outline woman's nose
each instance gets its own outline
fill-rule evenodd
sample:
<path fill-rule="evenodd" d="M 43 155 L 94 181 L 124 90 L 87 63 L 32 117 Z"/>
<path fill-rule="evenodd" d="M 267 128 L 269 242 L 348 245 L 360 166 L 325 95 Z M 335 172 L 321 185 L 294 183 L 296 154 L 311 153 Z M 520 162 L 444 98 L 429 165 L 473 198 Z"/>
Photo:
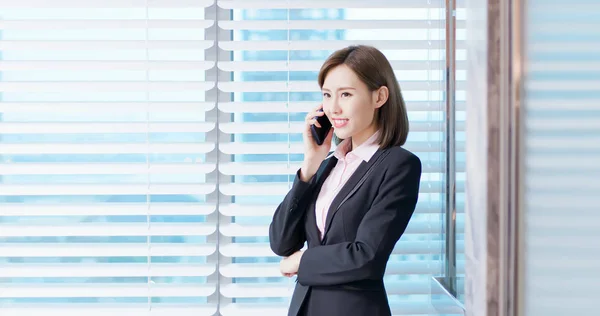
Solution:
<path fill-rule="evenodd" d="M 338 98 L 332 98 L 330 104 L 330 111 L 333 113 L 337 114 L 341 112 L 341 109 Z"/>

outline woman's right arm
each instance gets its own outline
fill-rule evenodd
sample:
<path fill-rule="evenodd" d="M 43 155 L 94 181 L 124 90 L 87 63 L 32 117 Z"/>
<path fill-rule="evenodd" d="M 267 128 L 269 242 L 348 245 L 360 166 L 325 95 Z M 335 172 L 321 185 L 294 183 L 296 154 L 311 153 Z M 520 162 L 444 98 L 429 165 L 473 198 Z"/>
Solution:
<path fill-rule="evenodd" d="M 277 208 L 274 214 L 269 229 L 269 236 L 270 246 L 272 250 L 276 255 L 284 257 L 289 256 L 302 248 L 306 239 L 304 226 L 306 211 L 308 207 L 316 181 L 314 176 L 307 182 L 301 180 L 302 171 L 298 170 L 291 189 Z"/>
<path fill-rule="evenodd" d="M 304 226 L 306 211 L 311 202 L 316 184 L 316 179 L 315 175 L 320 167 L 324 166 L 323 162 L 331 147 L 331 142 L 333 135 L 333 130 L 330 130 L 323 144 L 319 146 L 312 137 L 310 130 L 311 125 L 315 124 L 317 127 L 321 127 L 315 118 L 324 114 L 321 110 L 323 105 L 319 105 L 307 114 L 305 121 L 305 126 L 303 134 L 304 147 L 304 161 L 301 169 L 297 171 L 291 190 L 287 194 L 276 210 L 269 228 L 270 247 L 275 254 L 281 256 L 286 257 L 291 255 L 302 248 L 306 239 Z"/>

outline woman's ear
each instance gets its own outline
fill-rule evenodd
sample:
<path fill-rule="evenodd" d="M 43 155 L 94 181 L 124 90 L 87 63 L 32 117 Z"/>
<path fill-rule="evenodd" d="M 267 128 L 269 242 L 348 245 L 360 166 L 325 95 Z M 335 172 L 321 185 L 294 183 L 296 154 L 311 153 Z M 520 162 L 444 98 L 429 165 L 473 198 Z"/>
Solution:
<path fill-rule="evenodd" d="M 387 87 L 385 85 L 374 91 L 375 104 L 375 108 L 379 108 L 384 105 L 387 101 L 389 97 L 389 91 Z"/>

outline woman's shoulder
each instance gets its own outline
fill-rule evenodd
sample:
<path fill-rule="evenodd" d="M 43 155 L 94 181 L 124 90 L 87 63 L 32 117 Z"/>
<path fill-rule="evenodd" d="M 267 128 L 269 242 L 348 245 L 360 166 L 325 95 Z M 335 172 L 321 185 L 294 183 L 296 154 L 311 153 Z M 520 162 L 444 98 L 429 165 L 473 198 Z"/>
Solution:
<path fill-rule="evenodd" d="M 388 152 L 384 163 L 389 166 L 402 166 L 407 165 L 414 167 L 419 167 L 420 169 L 421 163 L 419 157 L 410 151 L 406 149 L 401 146 L 393 146 L 385 150 Z"/>
<path fill-rule="evenodd" d="M 400 146 L 394 146 L 387 149 L 387 154 L 384 160 L 382 171 L 384 181 L 391 181 L 395 183 L 394 181 L 408 181 L 418 183 L 420 180 L 422 172 L 422 166 L 420 158 L 410 151 Z"/>

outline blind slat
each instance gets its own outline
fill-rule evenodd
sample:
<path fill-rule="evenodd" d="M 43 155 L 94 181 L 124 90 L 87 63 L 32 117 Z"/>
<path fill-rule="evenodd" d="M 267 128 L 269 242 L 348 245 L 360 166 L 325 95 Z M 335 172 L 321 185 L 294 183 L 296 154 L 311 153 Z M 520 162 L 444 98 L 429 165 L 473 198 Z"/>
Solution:
<path fill-rule="evenodd" d="M 423 0 L 405 0 L 401 1 L 389 0 L 374 0 L 367 2 L 360 0 L 330 0 L 326 1 L 318 0 L 289 1 L 285 2 L 275 2 L 267 0 L 217 0 L 218 6 L 227 9 L 309 9 L 342 8 L 384 8 L 388 9 L 409 8 L 418 8 L 427 7 Z"/>
<path fill-rule="evenodd" d="M 0 237 L 42 237 L 55 236 L 60 237 L 73 236 L 77 237 L 92 236 L 163 236 L 208 236 L 216 231 L 216 224 L 212 223 L 197 223 L 189 224 L 157 223 L 130 223 L 120 224 L 116 223 L 104 224 L 97 223 L 91 224 L 76 222 L 70 225 L 29 225 L 21 224 L 3 225 L 2 229 L 0 232 Z"/>
<path fill-rule="evenodd" d="M 147 40 L 130 40 L 126 41 L 120 40 L 82 40 L 78 41 L 72 40 L 62 40 L 50 41 L 41 39 L 39 40 L 4 40 L 0 41 L 0 50 L 7 51 L 17 51 L 42 49 L 50 51 L 67 51 L 71 50 L 86 51 L 90 51 L 103 50 L 107 51 L 114 50 L 165 50 L 169 49 L 180 50 L 196 50 L 201 51 L 209 48 L 214 45 L 214 41 L 210 40 L 184 41 L 157 40 L 151 39 Z M 199 57 L 197 61 L 201 61 Z"/>
<path fill-rule="evenodd" d="M 350 29 L 434 29 L 438 28 L 443 30 L 445 23 L 439 20 L 380 20 L 293 20 L 289 21 L 281 20 L 245 20 L 241 21 L 219 21 L 218 26 L 223 29 L 228 30 L 318 30 L 341 29 L 347 30 Z"/>
<path fill-rule="evenodd" d="M 198 133 L 205 133 L 210 131 L 215 128 L 215 123 L 211 122 L 118 122 L 55 122 L 51 123 L 47 122 L 17 122 L 13 123 L 0 123 L 0 133 L 7 134 L 38 134 L 42 133 L 49 134 L 55 134 L 60 133 L 71 134 L 82 133 L 80 134 L 93 133 L 98 133 L 109 134 L 114 133 L 118 134 L 123 133 L 164 133 L 168 132 L 179 133 L 187 132 Z"/>
<path fill-rule="evenodd" d="M 579 91 L 597 91 L 600 86 L 600 80 L 579 80 L 557 81 L 559 80 L 551 81 L 541 81 L 531 80 L 525 83 L 525 88 L 533 92 L 554 91 L 576 92 Z M 596 98 L 600 100 L 600 95 Z"/>
<path fill-rule="evenodd" d="M 44 316 L 58 314 L 62 316 L 79 316 L 83 315 L 90 316 L 170 316 L 174 315 L 183 316 L 213 316 L 217 311 L 216 305 L 204 304 L 152 304 L 152 309 L 150 310 L 147 304 L 113 304 L 38 304 L 34 307 L 30 306 L 11 306 L 2 309 L 3 316 Z"/>
<path fill-rule="evenodd" d="M 557 112 L 564 111 L 564 103 L 568 102 L 568 98 L 563 99 L 549 100 L 542 99 L 536 100 L 528 100 L 528 108 L 534 111 L 546 111 Z M 580 100 L 576 103 L 570 104 L 569 107 L 571 111 L 580 111 L 597 110 L 598 100 L 594 99 L 586 99 L 584 100 Z"/>
<path fill-rule="evenodd" d="M 204 71 L 215 67 L 215 62 L 211 61 L 162 61 L 158 60 L 146 61 L 128 61 L 124 60 L 102 61 L 91 60 L 87 61 L 70 61 L 58 60 L 36 61 L 23 61 L 14 60 L 10 61 L 3 61 L 0 65 L 0 71 L 46 70 L 141 70 L 145 71 L 160 70 L 191 70 Z M 172 43 L 171 49 L 177 49 L 190 44 L 194 44 L 194 42 L 181 42 L 179 43 Z M 197 45 L 195 46 L 190 46 L 190 48 L 202 48 Z"/>
<path fill-rule="evenodd" d="M 208 153 L 215 149 L 215 144 L 211 143 L 187 143 L 159 144 L 137 144 L 139 143 L 128 144 L 116 143 L 112 144 L 98 143 L 100 144 L 84 143 L 65 144 L 63 143 L 29 143 L 27 144 L 3 144 L 0 148 L 0 153 L 5 154 L 73 154 L 77 153 L 82 154 L 123 154 L 128 153 L 133 154 L 142 153 L 140 154 L 151 153 L 166 153 L 170 154 L 179 153 Z"/>
<path fill-rule="evenodd" d="M 429 41 L 415 40 L 362 40 L 346 41 L 342 40 L 330 41 L 304 40 L 291 40 L 287 41 L 277 40 L 272 41 L 262 40 L 254 40 L 250 41 L 241 41 L 219 42 L 219 48 L 230 51 L 255 51 L 302 50 L 306 51 L 311 50 L 336 50 L 351 45 L 356 45 L 360 44 L 374 46 L 384 50 L 398 50 L 421 49 L 425 50 L 434 47 L 438 47 L 443 44 L 443 40 L 433 40 Z M 321 63 L 313 61 L 291 61 L 290 66 L 297 70 L 314 69 L 318 69 Z M 237 65 L 250 62 L 219 62 L 219 66 L 227 67 L 227 65 L 235 64 Z M 464 49 L 465 41 L 457 41 L 457 49 Z M 268 65 L 271 63 L 280 63 L 265 61 L 264 63 Z M 424 60 L 422 69 L 427 69 Z M 406 68 L 394 67 L 398 69 L 404 69 Z M 309 67 L 300 68 L 305 65 Z M 243 70 L 243 68 L 238 68 L 238 70 Z"/>
<path fill-rule="evenodd" d="M 108 29 L 106 30 L 115 29 L 121 30 L 131 28 L 143 29 L 162 28 L 176 28 L 205 29 L 211 27 L 215 22 L 211 20 L 186 20 L 182 19 L 172 20 L 160 19 L 162 20 L 146 19 L 134 19 L 116 20 L 112 19 L 92 20 L 67 20 L 53 19 L 50 24 L 46 21 L 34 20 L 0 20 L 0 30 L 36 30 L 41 29 L 45 30 L 64 29 Z"/>
<path fill-rule="evenodd" d="M 20 243 L 17 245 L 4 245 L 0 246 L 0 250 L 5 257 L 26 257 L 30 258 L 35 257 L 43 258 L 64 257 L 130 257 L 135 256 L 139 257 L 152 256 L 207 256 L 213 254 L 216 250 L 216 244 L 180 244 L 172 243 L 151 245 L 151 247 L 142 243 L 97 243 L 93 244 L 79 243 L 44 243 L 44 245 Z"/>
<path fill-rule="evenodd" d="M 0 286 L 0 298 L 13 298 L 52 297 L 56 298 L 61 297 L 69 298 L 88 297 L 104 297 L 108 298 L 117 297 L 146 297 L 150 296 L 171 297 L 186 297 L 198 295 L 205 296 L 209 296 L 215 293 L 216 288 L 214 284 L 196 285 L 188 285 L 154 284 L 125 284 L 121 283 L 115 284 L 96 284 L 92 287 L 87 284 L 51 284 L 42 286 L 20 285 Z"/>
<path fill-rule="evenodd" d="M 545 51 L 550 50 L 557 52 L 600 52 L 600 43 L 594 42 L 582 42 L 570 43 L 573 45 L 562 45 L 562 43 L 550 42 L 537 42 L 533 43 L 528 43 L 528 50 L 532 52 L 541 53 Z M 530 61 L 530 67 L 535 65 L 539 67 L 540 64 L 562 64 L 566 65 L 571 66 L 575 66 L 579 64 L 577 60 L 545 61 L 540 60 Z M 598 67 L 599 63 L 594 63 L 590 61 L 585 61 L 584 64 L 592 64 Z M 569 67 L 567 70 L 574 70 Z M 593 70 L 588 68 L 589 71 Z"/>
<path fill-rule="evenodd" d="M 562 137 L 558 136 L 549 138 L 550 137 L 539 137 L 533 136 L 528 139 L 526 146 L 532 150 L 548 151 L 552 150 L 557 151 L 557 150 L 566 151 L 592 151 L 597 149 L 600 142 L 600 135 L 592 135 L 584 139 L 585 138 L 569 138 L 568 142 L 564 142 L 566 137 Z"/>
<path fill-rule="evenodd" d="M 172 264 L 154 263 L 150 264 L 140 263 L 119 264 L 115 263 L 102 264 L 98 263 L 94 264 L 61 263 L 59 264 L 5 264 L 0 267 L 0 277 L 7 278 L 58 277 L 144 277 L 148 276 L 159 277 L 179 277 L 192 276 L 203 277 L 212 275 L 216 270 L 216 266 L 212 264 Z"/>
<path fill-rule="evenodd" d="M 122 82 L 85 82 L 81 81 L 75 82 L 12 82 L 4 81 L 0 83 L 0 92 L 57 92 L 77 90 L 82 91 L 102 92 L 119 91 L 184 91 L 188 90 L 192 91 L 206 91 L 211 89 L 216 85 L 212 82 L 156 82 L 148 81 L 130 82 L 126 81 Z"/>
<path fill-rule="evenodd" d="M 38 102 L 2 102 L 0 105 L 0 112 L 5 113 L 51 112 L 56 113 L 68 112 L 69 113 L 92 113 L 96 112 L 103 113 L 110 111 L 113 113 L 136 113 L 147 111 L 176 112 L 204 112 L 212 110 L 215 106 L 215 102 L 84 102 L 46 102 L 42 103 Z"/>
<path fill-rule="evenodd" d="M 104 0 L 100 2 L 93 0 L 57 0 L 50 2 L 43 0 L 25 0 L 17 2 L 10 2 L 2 3 L 2 8 L 46 8 L 50 9 L 65 8 L 73 9 L 74 8 L 142 8 L 146 7 L 155 8 L 203 8 L 214 4 L 215 0 L 154 0 L 150 1 L 146 0 Z"/>
<path fill-rule="evenodd" d="M 216 211 L 216 205 L 205 203 L 154 203 L 149 205 L 145 203 L 106 203 L 84 204 L 73 203 L 65 204 L 18 204 L 4 203 L 0 204 L 0 216 L 20 216 L 24 217 L 29 216 L 101 216 L 120 215 L 124 216 L 133 215 L 159 215 L 163 214 L 178 215 L 209 215 Z"/>
<path fill-rule="evenodd" d="M 83 184 L 4 184 L 0 185 L 0 190 L 4 196 L 10 196 L 45 195 L 49 196 L 56 195 L 131 195 L 162 194 L 185 194 L 194 195 L 209 194 L 215 190 L 216 184 L 151 184 L 109 184 L 105 185 L 97 184 L 88 184 Z"/>
<path fill-rule="evenodd" d="M 131 174 L 159 174 L 182 173 L 197 173 L 206 174 L 216 170 L 216 164 L 208 163 L 168 164 L 169 163 L 159 164 L 136 164 L 132 163 L 124 164 L 100 164 L 102 163 L 87 164 L 83 163 L 79 164 L 67 164 L 61 163 L 45 164 L 23 163 L 14 163 L 10 164 L 0 164 L 0 174 L 7 175 L 51 175 L 61 175 L 96 174 L 100 175 Z"/>

